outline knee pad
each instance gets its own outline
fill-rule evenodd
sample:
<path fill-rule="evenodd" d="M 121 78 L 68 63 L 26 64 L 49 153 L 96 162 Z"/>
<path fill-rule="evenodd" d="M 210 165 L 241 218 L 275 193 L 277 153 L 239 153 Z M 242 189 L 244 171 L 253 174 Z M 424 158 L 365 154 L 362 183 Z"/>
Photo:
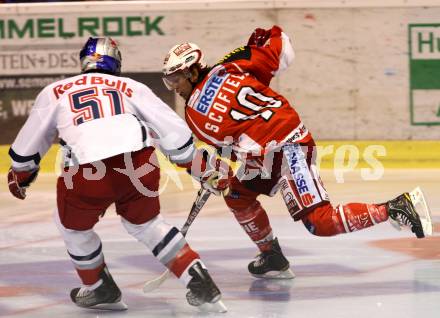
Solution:
<path fill-rule="evenodd" d="M 104 256 L 102 250 L 102 244 L 100 239 L 93 229 L 82 231 L 73 230 L 65 228 L 61 223 L 57 209 L 55 210 L 54 217 L 54 221 L 64 240 L 68 252 L 76 268 L 80 270 L 87 270 L 97 268 L 104 263 Z"/>
<path fill-rule="evenodd" d="M 158 258 L 159 261 L 165 265 L 172 261 L 186 244 L 186 240 L 178 229 L 165 222 L 162 216 L 158 215 L 146 223 L 140 224 L 134 224 L 127 221 L 126 219 L 122 218 L 122 222 L 128 233 L 134 237 L 140 242 L 147 246 L 152 252 L 154 256 Z"/>
<path fill-rule="evenodd" d="M 126 218 L 121 217 L 121 221 L 128 233 L 134 237 L 140 242 L 144 244 L 152 251 L 166 236 L 174 228 L 170 224 L 166 223 L 161 215 L 157 215 L 157 216 L 146 222 L 141 224 L 136 224 L 129 222 Z"/>
<path fill-rule="evenodd" d="M 333 236 L 341 233 L 345 233 L 344 229 L 340 221 L 340 218 L 337 211 L 333 207 L 329 202 L 323 205 L 316 208 L 311 212 L 302 218 L 303 223 L 309 232 L 314 235 L 319 236 Z"/>

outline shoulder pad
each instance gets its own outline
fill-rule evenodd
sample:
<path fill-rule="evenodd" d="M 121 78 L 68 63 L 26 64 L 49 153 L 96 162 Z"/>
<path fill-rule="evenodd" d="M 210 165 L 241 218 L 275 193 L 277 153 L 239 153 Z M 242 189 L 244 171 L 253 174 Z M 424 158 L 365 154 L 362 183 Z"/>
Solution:
<path fill-rule="evenodd" d="M 233 51 L 227 54 L 221 59 L 216 63 L 216 65 L 225 63 L 242 59 L 249 60 L 251 59 L 251 48 L 248 46 L 243 46 L 233 50 Z"/>

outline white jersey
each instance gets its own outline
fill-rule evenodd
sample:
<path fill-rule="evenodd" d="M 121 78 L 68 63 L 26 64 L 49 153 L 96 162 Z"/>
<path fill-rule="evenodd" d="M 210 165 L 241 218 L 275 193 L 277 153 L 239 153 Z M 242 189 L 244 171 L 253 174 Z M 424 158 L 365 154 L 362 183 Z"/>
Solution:
<path fill-rule="evenodd" d="M 13 167 L 17 169 L 32 169 L 38 166 L 40 159 L 48 150 L 58 132 L 62 144 L 68 151 L 69 165 L 90 163 L 123 153 L 136 151 L 148 146 L 159 146 L 172 162 L 183 163 L 191 161 L 194 149 L 191 132 L 185 122 L 147 87 L 143 84 L 128 78 L 98 73 L 87 73 L 64 79 L 47 86 L 39 93 L 28 118 L 11 147 L 9 152 L 13 162 Z"/>

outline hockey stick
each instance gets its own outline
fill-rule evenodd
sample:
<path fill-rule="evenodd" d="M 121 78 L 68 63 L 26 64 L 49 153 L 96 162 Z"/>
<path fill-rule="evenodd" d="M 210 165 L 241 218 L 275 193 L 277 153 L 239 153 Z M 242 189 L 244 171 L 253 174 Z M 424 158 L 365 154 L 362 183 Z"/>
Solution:
<path fill-rule="evenodd" d="M 184 237 L 187 233 L 191 225 L 210 196 L 211 192 L 202 188 L 198 192 L 197 196 L 193 204 L 190 212 L 188 216 L 186 221 L 182 227 L 180 231 Z M 168 269 L 159 276 L 153 279 L 148 281 L 144 284 L 143 291 L 145 293 L 151 292 L 159 287 L 171 274 L 171 273 Z"/>

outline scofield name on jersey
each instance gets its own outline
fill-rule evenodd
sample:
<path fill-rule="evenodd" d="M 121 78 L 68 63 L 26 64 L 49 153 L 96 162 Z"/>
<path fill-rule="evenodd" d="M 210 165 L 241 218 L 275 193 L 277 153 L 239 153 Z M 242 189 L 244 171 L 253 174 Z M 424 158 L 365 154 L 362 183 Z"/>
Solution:
<path fill-rule="evenodd" d="M 206 116 L 208 113 L 220 89 L 224 82 L 229 76 L 229 74 L 225 72 L 219 72 L 216 74 L 211 76 L 207 81 L 203 87 L 201 92 L 199 91 L 194 92 L 189 101 L 188 104 L 197 111 L 202 114 Z"/>

